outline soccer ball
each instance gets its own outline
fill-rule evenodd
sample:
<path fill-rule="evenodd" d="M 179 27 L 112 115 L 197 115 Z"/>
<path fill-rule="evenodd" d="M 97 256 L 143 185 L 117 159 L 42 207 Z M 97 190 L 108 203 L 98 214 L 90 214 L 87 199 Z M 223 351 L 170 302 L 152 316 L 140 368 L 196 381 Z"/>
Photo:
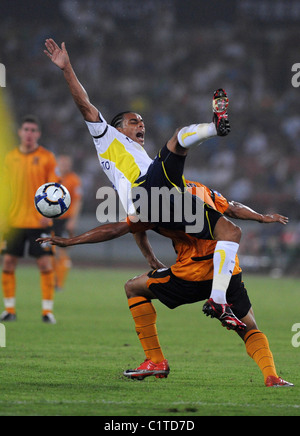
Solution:
<path fill-rule="evenodd" d="M 50 218 L 57 218 L 61 216 L 69 209 L 71 202 L 71 197 L 69 192 L 66 187 L 58 183 L 47 183 L 40 186 L 36 192 L 34 199 L 35 206 L 39 213 L 45 217 Z"/>

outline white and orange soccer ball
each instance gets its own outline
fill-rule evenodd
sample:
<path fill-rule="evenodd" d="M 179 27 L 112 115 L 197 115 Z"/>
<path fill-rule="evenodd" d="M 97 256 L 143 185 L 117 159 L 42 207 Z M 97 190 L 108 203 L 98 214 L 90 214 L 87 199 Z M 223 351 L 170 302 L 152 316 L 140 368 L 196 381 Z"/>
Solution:
<path fill-rule="evenodd" d="M 35 206 L 39 213 L 45 217 L 50 218 L 57 218 L 61 216 L 69 209 L 71 202 L 71 197 L 69 192 L 66 187 L 61 184 L 52 182 L 54 183 L 47 183 L 40 186 L 36 192 L 34 199 Z"/>

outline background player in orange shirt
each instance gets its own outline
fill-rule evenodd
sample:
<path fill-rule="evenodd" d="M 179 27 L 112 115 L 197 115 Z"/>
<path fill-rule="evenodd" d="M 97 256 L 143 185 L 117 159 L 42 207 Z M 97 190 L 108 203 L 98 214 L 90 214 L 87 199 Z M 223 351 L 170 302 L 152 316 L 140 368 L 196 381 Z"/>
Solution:
<path fill-rule="evenodd" d="M 134 223 L 128 217 L 127 222 L 104 225 L 71 239 L 55 238 L 47 238 L 46 241 L 58 246 L 70 246 L 80 244 L 101 242 L 119 237 L 131 231 L 135 233 L 145 230 L 153 229 L 172 240 L 177 255 L 177 262 L 170 268 L 163 268 L 146 273 L 127 282 L 125 286 L 129 307 L 135 324 L 135 328 L 147 359 L 137 369 L 124 371 L 124 375 L 130 378 L 142 379 L 148 376 L 155 376 L 159 378 L 167 377 L 170 370 L 168 362 L 165 358 L 159 342 L 156 325 L 156 312 L 151 300 L 158 299 L 169 308 L 173 309 L 184 304 L 189 304 L 207 299 L 211 291 L 214 270 L 213 255 L 217 241 L 212 238 L 208 240 L 201 240 L 182 231 L 176 231 L 154 226 L 148 223 Z M 245 323 L 246 329 L 236 331 L 244 342 L 248 355 L 256 362 L 264 377 L 266 387 L 289 386 L 294 386 L 277 375 L 273 356 L 266 336 L 258 329 L 249 297 L 242 280 L 242 271 L 239 265 L 238 257 L 236 256 L 234 269 L 228 290 L 228 300 L 232 307 L 233 313 Z M 202 188 L 202 199 L 216 209 L 231 217 L 242 219 L 253 220 L 263 223 L 271 223 L 278 222 L 282 224 L 287 224 L 288 218 L 278 214 L 268 215 L 259 214 L 246 206 L 236 202 L 229 202 L 220 194 L 199 183 L 187 181 L 188 189 L 193 193 L 194 187 Z M 151 266 L 151 257 L 155 258 L 148 245 L 141 245 L 141 250 Z"/>
<path fill-rule="evenodd" d="M 16 283 L 15 272 L 19 258 L 24 256 L 27 243 L 29 247 L 29 255 L 35 258 L 40 271 L 42 296 L 42 320 L 47 323 L 56 323 L 53 313 L 54 283 L 54 274 L 52 262 L 53 248 L 46 244 L 39 246 L 35 243 L 36 237 L 50 235 L 52 221 L 44 217 L 34 208 L 34 195 L 39 186 L 47 182 L 55 182 L 59 180 L 56 171 L 56 160 L 53 153 L 38 144 L 41 134 L 39 122 L 35 116 L 30 115 L 23 118 L 18 132 L 20 140 L 20 145 L 7 153 L 4 162 L 4 183 L 9 194 L 6 207 L 7 212 L 3 240 L 3 255 L 2 286 L 3 290 L 5 311 L 0 316 L 0 321 L 16 321 Z"/>
<path fill-rule="evenodd" d="M 68 155 L 61 155 L 57 157 L 58 170 L 60 177 L 60 181 L 69 191 L 72 199 L 70 207 L 64 215 L 54 221 L 54 225 L 53 226 L 55 235 L 59 236 L 63 236 L 64 232 L 67 232 L 70 237 L 74 236 L 74 232 L 76 228 L 77 222 L 81 209 L 82 202 L 81 181 L 78 175 L 73 170 L 73 163 L 72 158 Z M 67 275 L 72 265 L 71 260 L 66 249 L 57 247 L 55 254 L 55 282 L 56 290 L 59 291 L 63 289 Z"/>

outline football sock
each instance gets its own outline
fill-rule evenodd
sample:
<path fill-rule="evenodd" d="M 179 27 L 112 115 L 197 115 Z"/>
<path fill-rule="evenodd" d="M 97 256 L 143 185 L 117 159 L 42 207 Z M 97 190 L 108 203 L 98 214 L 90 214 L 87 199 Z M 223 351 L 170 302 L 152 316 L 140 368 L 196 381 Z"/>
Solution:
<path fill-rule="evenodd" d="M 2 274 L 2 285 L 4 300 L 4 305 L 5 309 L 8 313 L 15 314 L 15 302 L 16 284 L 15 273 L 7 272 L 3 271 Z"/>
<path fill-rule="evenodd" d="M 230 282 L 235 265 L 236 255 L 240 244 L 234 242 L 228 241 L 218 241 L 215 248 L 213 259 L 214 268 L 212 288 L 211 297 L 216 303 L 221 304 L 226 304 L 226 292 Z"/>
<path fill-rule="evenodd" d="M 42 302 L 42 314 L 45 315 L 52 312 L 53 308 L 54 293 L 55 285 L 55 275 L 53 270 L 49 270 L 51 271 L 41 272 L 40 276 L 41 278 Z"/>
<path fill-rule="evenodd" d="M 61 249 L 58 256 L 55 260 L 55 271 L 56 287 L 59 288 L 63 288 L 69 271 L 71 267 L 71 262 L 70 258 L 66 252 L 65 250 Z"/>
<path fill-rule="evenodd" d="M 135 328 L 144 351 L 147 359 L 149 359 L 155 363 L 159 363 L 165 359 L 160 346 L 157 333 L 156 324 L 156 319 L 157 317 L 155 309 L 150 300 L 143 297 L 133 297 L 128 300 L 128 305 L 135 323 Z"/>
<path fill-rule="evenodd" d="M 268 339 L 261 331 L 257 330 L 251 330 L 245 334 L 244 340 L 247 352 L 250 357 L 256 362 L 263 374 L 265 382 L 269 375 L 273 376 L 278 377 L 275 366 L 272 353 L 269 347 Z"/>
<path fill-rule="evenodd" d="M 195 124 L 188 126 L 182 128 L 179 132 L 177 137 L 180 145 L 184 148 L 188 148 L 200 145 L 202 143 L 206 140 L 213 137 L 217 135 L 217 131 L 214 122 L 211 123 Z"/>

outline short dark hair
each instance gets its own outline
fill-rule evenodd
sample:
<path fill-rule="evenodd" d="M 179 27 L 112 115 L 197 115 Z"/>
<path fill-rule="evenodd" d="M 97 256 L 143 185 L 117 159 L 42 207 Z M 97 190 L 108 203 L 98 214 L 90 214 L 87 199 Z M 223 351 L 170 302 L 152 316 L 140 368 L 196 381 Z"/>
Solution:
<path fill-rule="evenodd" d="M 124 115 L 130 113 L 132 113 L 132 111 L 124 111 L 119 113 L 111 120 L 110 124 L 111 126 L 116 128 L 120 127 L 124 119 Z"/>
<path fill-rule="evenodd" d="M 37 125 L 39 130 L 41 129 L 41 125 L 39 119 L 34 115 L 26 115 L 21 119 L 21 123 L 20 126 L 23 126 L 24 123 L 32 123 Z"/>

